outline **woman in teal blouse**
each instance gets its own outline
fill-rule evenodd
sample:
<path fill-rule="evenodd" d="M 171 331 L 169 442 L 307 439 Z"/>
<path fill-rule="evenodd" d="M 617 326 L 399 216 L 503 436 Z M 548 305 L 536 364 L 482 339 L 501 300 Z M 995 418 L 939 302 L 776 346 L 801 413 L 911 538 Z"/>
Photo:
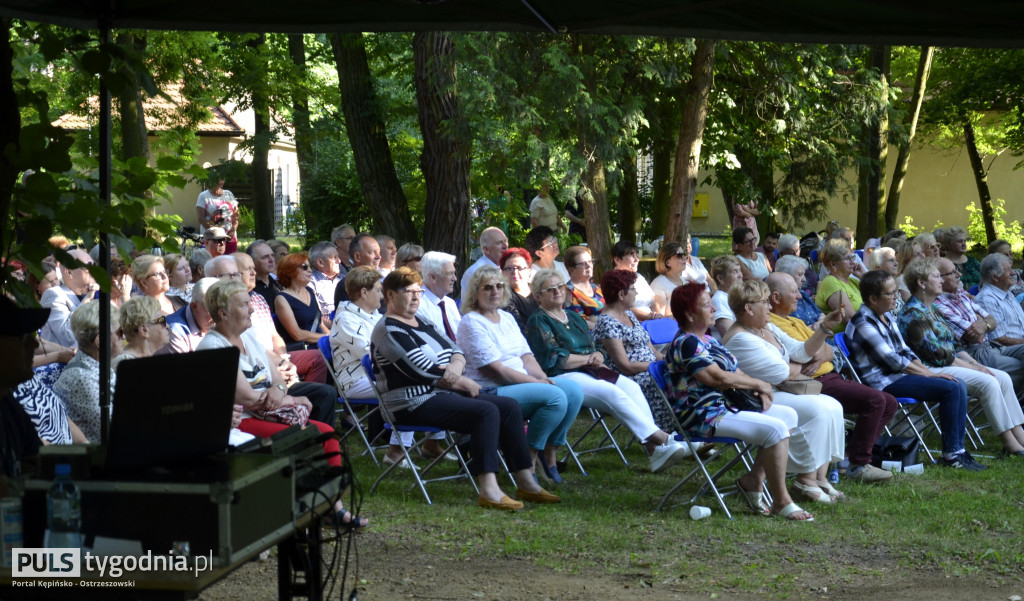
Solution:
<path fill-rule="evenodd" d="M 648 454 L 652 472 L 659 472 L 678 462 L 688 454 L 688 450 L 655 424 L 650 408 L 639 385 L 606 367 L 603 354 L 596 349 L 585 321 L 579 314 L 562 309 L 567 286 L 556 270 L 542 269 L 535 273 L 531 286 L 532 295 L 541 306 L 527 320 L 527 340 L 537 361 L 548 376 L 564 375 L 581 386 L 583 390 L 583 406 L 609 413 L 628 428 L 643 444 Z"/>

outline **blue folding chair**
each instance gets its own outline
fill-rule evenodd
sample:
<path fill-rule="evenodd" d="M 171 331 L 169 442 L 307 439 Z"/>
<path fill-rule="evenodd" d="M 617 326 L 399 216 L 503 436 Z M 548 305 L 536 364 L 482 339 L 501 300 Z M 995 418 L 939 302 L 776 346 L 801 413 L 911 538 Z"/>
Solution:
<path fill-rule="evenodd" d="M 433 504 L 426 489 L 426 484 L 434 482 L 467 478 L 478 495 L 479 490 L 475 480 L 470 474 L 467 464 L 460 450 L 450 436 L 445 436 L 446 446 L 438 456 L 429 462 L 427 466 L 421 468 L 414 463 L 409 451 L 418 449 L 428 437 L 422 437 L 407 449 L 404 444 L 399 445 L 404 455 L 404 460 L 410 468 L 416 483 L 428 504 Z M 372 389 L 377 397 L 381 414 L 385 420 L 384 429 L 399 432 L 417 432 L 431 434 L 445 431 L 439 428 L 427 426 L 402 426 L 395 422 L 394 417 L 387 408 L 381 397 L 369 354 L 362 357 L 362 366 L 368 375 Z M 442 463 L 449 452 L 456 455 L 460 468 L 456 474 L 427 479 L 423 478 L 436 466 Z M 382 481 L 402 465 L 402 460 L 388 466 L 371 487 L 370 494 L 374 492 Z"/>
<path fill-rule="evenodd" d="M 668 386 L 665 360 L 649 363 L 648 372 L 655 381 L 660 397 L 672 418 L 676 429 L 675 440 L 687 444 L 698 467 L 692 470 L 665 494 L 657 507 L 659 511 L 665 508 L 670 498 L 684 486 L 699 475 L 703 477 L 704 482 L 693 496 L 679 504 L 693 504 L 703 495 L 709 492 L 714 495 L 719 505 L 728 518 L 732 520 L 732 515 L 724 501 L 724 497 L 738 492 L 735 484 L 720 489 L 716 483 L 720 478 L 741 462 L 748 472 L 754 464 L 750 454 L 751 445 L 739 439 L 724 437 L 707 437 L 691 436 L 683 429 L 665 392 Z M 734 450 L 736 455 L 713 473 L 708 473 L 707 464 L 730 450 Z M 716 443 L 721 445 L 705 458 L 701 458 L 695 443 Z"/>
<path fill-rule="evenodd" d="M 354 422 L 340 435 L 343 440 L 354 431 L 358 433 L 366 448 L 366 452 L 379 467 L 379 463 L 374 453 L 375 448 L 364 432 L 363 427 L 373 415 L 379 411 L 379 404 L 377 398 L 349 398 L 342 393 L 343 389 L 334 369 L 333 359 L 329 336 L 322 336 L 318 341 L 318 347 L 327 363 L 328 371 L 339 395 L 338 400 L 339 405 L 335 412 L 336 416 L 340 413 L 347 414 Z M 357 406 L 367 411 L 362 417 L 358 417 L 355 411 Z"/>
<path fill-rule="evenodd" d="M 975 296 L 978 294 L 979 290 L 979 286 L 977 285 L 972 285 L 968 290 L 968 291 L 971 296 Z"/>
<path fill-rule="evenodd" d="M 894 421 L 894 426 L 905 421 L 909 425 L 901 433 L 909 429 L 913 431 L 921 446 L 925 451 L 932 463 L 935 463 L 935 459 L 926 444 L 923 436 L 915 424 L 910 409 L 920 406 L 928 417 L 936 431 L 942 433 L 939 425 L 928 404 L 909 397 L 896 397 L 900 413 L 900 417 Z M 834 338 L 837 347 L 846 359 L 850 374 L 856 382 L 862 383 L 853 363 L 846 341 L 845 332 L 835 333 Z M 887 424 L 885 430 L 892 437 L 892 432 Z"/>
<path fill-rule="evenodd" d="M 690 240 L 691 242 L 691 256 L 698 257 L 699 259 L 699 254 L 700 242 L 697 237 L 691 236 Z"/>
<path fill-rule="evenodd" d="M 643 321 L 642 326 L 650 335 L 652 344 L 657 345 L 666 344 L 672 341 L 678 332 L 679 328 L 678 324 L 674 318 L 669 317 Z"/>

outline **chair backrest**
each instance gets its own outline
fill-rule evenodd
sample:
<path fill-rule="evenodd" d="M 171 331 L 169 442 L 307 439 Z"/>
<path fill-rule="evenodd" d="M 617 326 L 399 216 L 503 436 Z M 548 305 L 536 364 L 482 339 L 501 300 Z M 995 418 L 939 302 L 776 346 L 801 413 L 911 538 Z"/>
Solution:
<path fill-rule="evenodd" d="M 678 324 L 674 318 L 666 317 L 642 322 L 643 328 L 649 333 L 652 343 L 657 345 L 666 344 L 672 341 L 678 332 L 679 328 Z"/>
<path fill-rule="evenodd" d="M 667 381 L 665 376 L 666 364 L 664 360 L 660 360 L 649 363 L 648 372 L 653 379 L 659 390 L 664 391 L 667 386 Z"/>
<path fill-rule="evenodd" d="M 691 255 L 699 258 L 699 251 L 700 243 L 698 237 L 691 236 Z"/>
<path fill-rule="evenodd" d="M 333 370 L 333 363 L 332 350 L 330 344 L 330 337 L 327 335 L 318 338 L 318 347 L 324 358 L 327 363 L 329 369 Z"/>
<path fill-rule="evenodd" d="M 376 379 L 374 371 L 373 372 L 372 362 L 369 354 L 362 356 L 361 363 L 364 369 L 367 373 L 369 379 L 371 383 L 376 389 Z"/>
<path fill-rule="evenodd" d="M 833 341 L 834 340 L 836 346 L 846 360 L 846 365 L 849 368 L 849 372 L 852 376 L 853 380 L 860 384 L 862 382 L 854 366 L 847 342 L 844 332 L 834 333 Z"/>
<path fill-rule="evenodd" d="M 857 249 L 853 251 L 856 256 L 863 261 L 865 253 L 863 249 Z"/>
<path fill-rule="evenodd" d="M 979 286 L 977 285 L 972 285 L 969 289 L 968 291 L 970 295 L 975 296 L 978 294 L 979 290 Z"/>
<path fill-rule="evenodd" d="M 810 263 L 811 261 L 812 266 L 817 263 L 818 255 L 818 251 L 819 250 L 815 249 L 810 251 L 809 257 Z"/>
<path fill-rule="evenodd" d="M 667 366 L 665 360 L 659 360 L 650 363 L 648 367 L 648 371 L 657 386 L 658 395 L 671 417 L 675 432 L 690 438 L 684 429 L 666 392 L 668 387 Z"/>

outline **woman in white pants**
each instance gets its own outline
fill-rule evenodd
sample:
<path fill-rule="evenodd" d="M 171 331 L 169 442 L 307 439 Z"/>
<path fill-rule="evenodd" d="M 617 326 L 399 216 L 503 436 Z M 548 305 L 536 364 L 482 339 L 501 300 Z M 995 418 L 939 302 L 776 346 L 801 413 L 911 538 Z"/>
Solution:
<path fill-rule="evenodd" d="M 604 356 L 596 348 L 586 323 L 578 313 L 564 311 L 566 284 L 557 271 L 544 269 L 535 273 L 531 286 L 532 295 L 538 302 L 540 310 L 534 312 L 527 321 L 527 341 L 538 363 L 549 377 L 562 376 L 580 385 L 583 391 L 583 406 L 608 413 L 625 425 L 642 443 L 648 454 L 652 472 L 658 472 L 668 468 L 687 456 L 688 450 L 655 424 L 649 405 L 639 385 L 604 366 Z"/>
<path fill-rule="evenodd" d="M 828 332 L 842 321 L 842 307 L 825 316 L 812 337 L 804 342 L 795 340 L 770 323 L 769 287 L 761 280 L 748 280 L 734 284 L 729 293 L 729 304 L 737 319 L 723 337 L 723 344 L 736 358 L 740 369 L 750 376 L 777 386 L 788 380 L 811 380 L 801 372 L 802 364 L 808 363 L 824 342 Z M 799 496 L 813 502 L 829 503 L 845 499 L 845 495 L 833 487 L 827 480 L 828 463 L 843 459 L 845 444 L 845 425 L 842 406 L 834 398 L 821 394 L 793 394 L 776 390 L 773 402 L 795 409 L 799 423 L 791 432 L 787 471 L 798 473 L 793 486 Z"/>
<path fill-rule="evenodd" d="M 938 260 L 930 258 L 920 258 L 911 262 L 904 272 L 904 280 L 911 292 L 911 297 L 896 319 L 900 332 L 907 344 L 926 366 L 937 372 L 951 374 L 965 383 L 969 394 L 978 397 L 994 432 L 998 433 L 1003 446 L 1002 454 L 1024 456 L 1024 416 L 1010 377 L 1006 372 L 981 365 L 963 350 L 949 326 L 931 305 L 942 292 L 942 283 L 945 278 L 960 278 L 956 267 L 947 273 L 940 273 Z"/>

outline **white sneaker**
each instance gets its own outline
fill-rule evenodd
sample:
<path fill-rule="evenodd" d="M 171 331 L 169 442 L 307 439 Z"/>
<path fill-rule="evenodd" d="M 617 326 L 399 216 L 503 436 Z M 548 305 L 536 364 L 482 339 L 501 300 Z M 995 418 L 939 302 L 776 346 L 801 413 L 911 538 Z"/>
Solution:
<path fill-rule="evenodd" d="M 662 445 L 657 446 L 649 458 L 652 473 L 657 473 L 669 468 L 686 458 L 690 454 L 685 445 L 675 441 L 669 441 Z"/>
<path fill-rule="evenodd" d="M 383 459 L 383 463 L 389 466 L 397 464 L 398 469 L 411 469 L 409 463 L 404 457 L 399 461 L 397 462 L 389 456 L 385 455 Z"/>

